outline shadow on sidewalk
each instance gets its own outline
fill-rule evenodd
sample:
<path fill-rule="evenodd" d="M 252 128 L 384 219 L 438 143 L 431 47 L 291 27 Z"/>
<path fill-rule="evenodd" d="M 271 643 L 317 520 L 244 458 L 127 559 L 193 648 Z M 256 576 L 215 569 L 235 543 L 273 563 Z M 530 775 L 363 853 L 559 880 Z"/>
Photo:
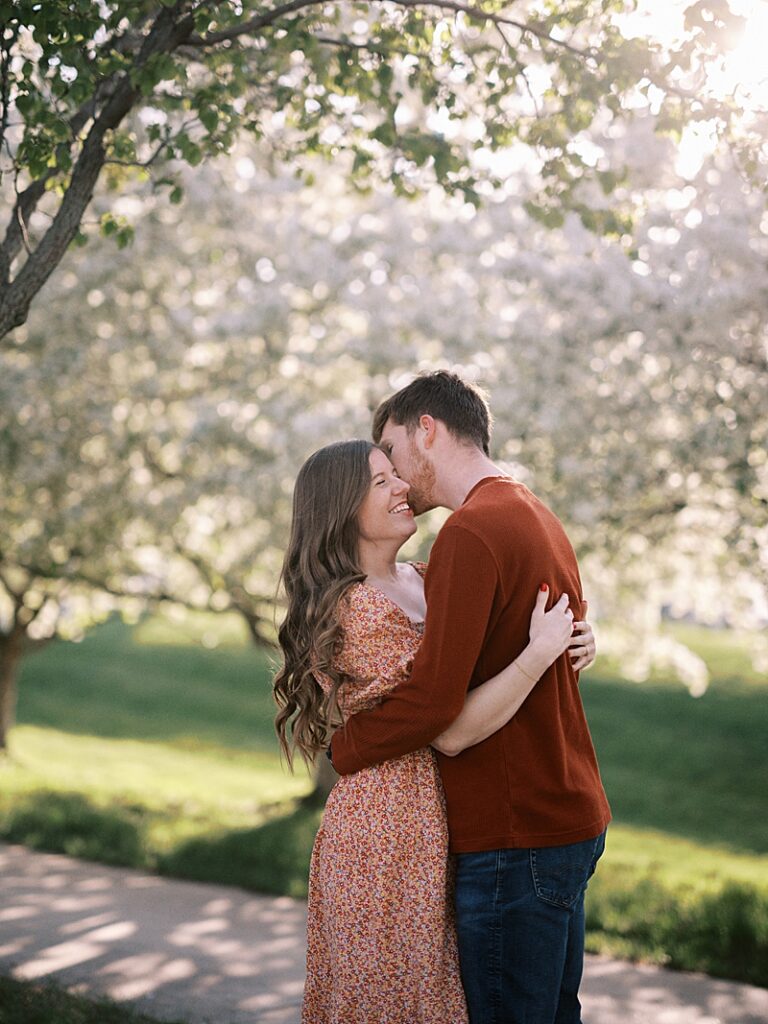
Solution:
<path fill-rule="evenodd" d="M 0 847 L 0 871 L 3 881 L 0 909 L 0 972 L 22 980 L 49 981 L 87 995 L 106 995 L 117 1001 L 129 1001 L 151 1016 L 185 1020 L 193 1024 L 216 1021 L 222 1024 L 252 1024 L 259 1020 L 296 1024 L 303 986 L 306 915 L 304 904 L 285 897 L 253 896 L 237 889 L 176 881 L 74 860 L 60 855 L 33 853 L 18 846 Z"/>

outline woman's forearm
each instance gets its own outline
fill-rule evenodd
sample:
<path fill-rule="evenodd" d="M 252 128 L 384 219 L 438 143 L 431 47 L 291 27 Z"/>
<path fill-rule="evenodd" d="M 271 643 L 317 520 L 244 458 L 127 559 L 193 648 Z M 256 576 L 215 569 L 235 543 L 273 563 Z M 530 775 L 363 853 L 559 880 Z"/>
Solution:
<path fill-rule="evenodd" d="M 457 718 L 430 745 L 448 756 L 455 756 L 463 750 L 482 741 L 506 724 L 518 711 L 537 682 L 555 658 L 536 641 L 532 641 L 517 658 L 499 673 L 468 693 L 463 709 Z"/>

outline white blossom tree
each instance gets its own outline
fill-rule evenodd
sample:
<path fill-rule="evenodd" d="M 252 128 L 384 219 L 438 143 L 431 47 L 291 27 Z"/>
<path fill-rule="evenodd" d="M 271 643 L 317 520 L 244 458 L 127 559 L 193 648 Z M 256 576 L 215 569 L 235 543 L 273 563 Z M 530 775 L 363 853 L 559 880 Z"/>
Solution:
<path fill-rule="evenodd" d="M 595 603 L 645 635 L 665 606 L 747 624 L 758 620 L 766 583 L 766 293 L 762 283 L 768 247 L 761 203 L 726 166 L 712 161 L 689 183 L 674 176 L 665 144 L 639 126 L 615 143 L 649 198 L 634 252 L 586 231 L 575 217 L 559 233 L 546 230 L 527 217 L 520 200 L 527 183 L 511 178 L 503 197 L 481 209 L 432 191 L 417 201 L 349 192 L 343 177 L 325 168 L 310 190 L 286 172 L 270 175 L 251 148 L 187 176 L 185 205 L 171 208 L 149 190 L 124 195 L 117 212 L 142 222 L 135 249 L 115 252 L 103 243 L 72 253 L 0 368 L 2 490 L 0 501 L 5 707 L 12 708 L 13 679 L 23 640 L 73 632 L 122 601 L 164 600 L 242 613 L 256 642 L 269 641 L 278 572 L 288 524 L 293 477 L 305 455 L 327 440 L 367 433 L 374 404 L 413 370 L 451 364 L 488 385 L 496 415 L 496 452 L 558 511 L 576 542 Z M 701 666 L 678 648 L 657 646 L 694 689 L 702 685 Z M 647 646 L 628 668 L 640 673 Z"/>
<path fill-rule="evenodd" d="M 664 42 L 627 24 L 637 0 L 519 0 L 512 9 L 497 0 L 386 0 L 382 2 L 211 0 L 20 0 L 3 6 L 0 24 L 0 189 L 9 204 L 0 239 L 0 339 L 25 322 L 32 303 L 71 245 L 88 233 L 83 221 L 94 194 L 101 195 L 100 229 L 125 244 L 131 236 L 132 222 L 110 207 L 108 196 L 120 193 L 136 173 L 180 197 L 173 161 L 195 166 L 208 157 L 228 151 L 239 133 L 249 132 L 263 155 L 302 162 L 319 154 L 342 164 L 359 187 L 386 180 L 402 194 L 412 194 L 429 182 L 475 201 L 500 182 L 484 158 L 514 145 L 538 165 L 535 187 L 528 196 L 529 208 L 549 223 L 561 222 L 565 210 L 574 210 L 593 228 L 620 233 L 629 223 L 624 209 L 592 204 L 588 182 L 610 193 L 623 169 L 584 150 L 585 134 L 593 127 L 608 128 L 641 109 L 649 110 L 662 131 L 680 131 L 688 123 L 705 123 L 730 143 L 746 173 L 757 174 L 762 144 L 760 120 L 744 114 L 743 104 L 711 87 L 708 71 L 734 40 L 743 21 L 723 0 L 695 0 L 685 6 L 678 32 Z"/>

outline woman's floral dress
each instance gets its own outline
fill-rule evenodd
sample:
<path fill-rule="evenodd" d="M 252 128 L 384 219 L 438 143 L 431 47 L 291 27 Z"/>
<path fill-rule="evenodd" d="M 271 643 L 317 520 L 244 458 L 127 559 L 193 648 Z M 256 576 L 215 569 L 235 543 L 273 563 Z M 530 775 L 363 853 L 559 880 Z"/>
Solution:
<path fill-rule="evenodd" d="M 467 1024 L 467 1012 L 460 978 L 454 924 L 444 798 L 434 754 L 426 748 L 340 779 L 330 794 L 314 846 L 310 868 L 307 973 L 302 1024 Z M 354 678 L 340 689 L 339 702 L 344 718 L 374 705 L 406 678 L 421 639 L 423 624 L 414 622 L 382 592 L 362 582 L 349 589 L 339 610 L 345 641 L 336 666 Z"/>

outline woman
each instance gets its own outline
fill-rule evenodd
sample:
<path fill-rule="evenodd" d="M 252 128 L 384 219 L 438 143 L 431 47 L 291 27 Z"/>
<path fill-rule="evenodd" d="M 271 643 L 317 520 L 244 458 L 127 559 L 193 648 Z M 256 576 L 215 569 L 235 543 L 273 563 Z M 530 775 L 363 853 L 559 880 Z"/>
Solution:
<path fill-rule="evenodd" d="M 340 779 L 330 795 L 314 846 L 310 871 L 307 976 L 302 1019 L 305 1024 L 467 1024 L 454 931 L 445 808 L 434 752 L 427 748 Z M 297 749 L 309 762 L 327 746 L 329 734 L 343 718 L 375 705 L 405 679 L 420 642 L 426 610 L 423 582 L 426 565 L 396 562 L 397 552 L 417 528 L 407 501 L 409 484 L 399 478 L 383 450 L 365 440 L 332 444 L 311 455 L 298 474 L 294 496 L 292 532 L 282 574 L 289 608 L 278 633 L 285 661 L 273 684 L 280 709 L 276 722 L 281 745 L 290 763 Z M 451 756 L 489 736 L 513 716 L 545 669 L 569 647 L 577 669 L 587 664 L 593 639 L 587 623 L 573 623 L 566 594 L 546 613 L 548 592 L 544 586 L 535 599 L 528 646 L 506 669 L 469 693 L 462 713 L 432 746 Z"/>

